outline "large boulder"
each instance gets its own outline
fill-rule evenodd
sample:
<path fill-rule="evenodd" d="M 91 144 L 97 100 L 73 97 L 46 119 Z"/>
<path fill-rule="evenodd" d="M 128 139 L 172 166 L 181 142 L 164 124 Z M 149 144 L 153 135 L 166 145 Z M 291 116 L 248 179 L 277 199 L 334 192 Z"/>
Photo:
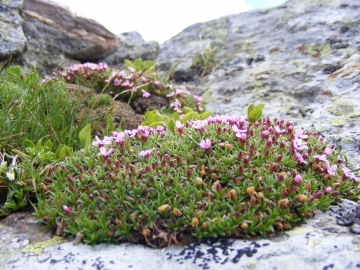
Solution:
<path fill-rule="evenodd" d="M 134 32 L 123 33 L 116 36 L 121 40 L 122 46 L 120 46 L 114 51 L 98 62 L 106 63 L 109 65 L 113 65 L 122 64 L 125 59 L 134 60 L 140 58 L 143 60 L 154 60 L 157 56 L 159 52 L 159 46 L 158 42 L 154 41 L 145 42 L 145 41 L 139 33 L 134 31 Z"/>
<path fill-rule="evenodd" d="M 75 63 L 82 62 L 95 62 L 99 59 L 109 54 L 121 45 L 120 39 L 96 21 L 86 18 L 78 17 L 67 8 L 54 2 L 45 0 L 11 0 L 11 1 L 0 1 L 1 22 L 0 27 L 0 60 L 6 60 L 10 58 L 15 58 L 14 63 L 21 65 L 26 73 L 38 68 L 42 74 L 49 74 L 57 68 L 66 67 Z"/>
<path fill-rule="evenodd" d="M 321 0 L 317 1 L 305 0 L 293 0 L 275 8 L 242 13 L 225 17 L 215 20 L 190 26 L 173 38 L 161 45 L 157 61 L 164 75 L 170 67 L 176 67 L 172 71 L 174 79 L 185 85 L 197 95 L 201 95 L 207 103 L 207 109 L 216 114 L 226 114 L 235 115 L 244 114 L 244 109 L 251 103 L 265 103 L 264 114 L 268 116 L 293 121 L 299 126 L 309 129 L 315 129 L 334 141 L 349 157 L 350 164 L 354 167 L 358 167 L 360 162 L 360 6 L 357 0 L 337 1 Z"/>
<path fill-rule="evenodd" d="M 20 0 L 7 1 L 1 0 L 0 3 L 0 61 L 9 59 L 13 56 L 15 57 L 21 54 L 25 50 L 26 44 L 26 38 L 23 33 L 21 25 L 23 21 L 20 15 L 20 12 L 22 8 L 22 1 Z"/>

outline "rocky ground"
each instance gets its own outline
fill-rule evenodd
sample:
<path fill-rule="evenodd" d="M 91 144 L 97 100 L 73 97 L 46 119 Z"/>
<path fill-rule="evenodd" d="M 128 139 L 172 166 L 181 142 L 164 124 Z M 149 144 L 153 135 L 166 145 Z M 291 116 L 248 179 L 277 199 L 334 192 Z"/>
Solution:
<path fill-rule="evenodd" d="M 327 140 L 336 144 L 349 158 L 350 167 L 360 168 L 360 6 L 357 0 L 294 0 L 272 9 L 249 12 L 228 16 L 212 21 L 191 26 L 161 46 L 157 61 L 163 75 L 172 69 L 172 78 L 208 102 L 207 109 L 216 114 L 242 114 L 249 103 L 265 103 L 264 115 L 294 121 L 298 126 L 319 131 Z M 162 250 L 128 244 L 90 247 L 82 244 L 75 246 L 66 239 L 53 238 L 55 232 L 46 229 L 29 213 L 16 213 L 0 221 L 0 269 L 23 269 L 27 267 L 39 269 L 115 269 L 123 268 L 146 269 L 163 267 L 167 269 L 214 269 L 220 267 L 231 269 L 360 269 L 360 216 L 359 204 L 345 200 L 327 212 L 318 211 L 314 218 L 294 229 L 263 239 L 222 240 L 190 245 L 184 249 L 175 246 Z M 196 58 L 200 59 L 197 67 L 192 66 Z M 20 43 L 18 51 L 22 48 Z"/>

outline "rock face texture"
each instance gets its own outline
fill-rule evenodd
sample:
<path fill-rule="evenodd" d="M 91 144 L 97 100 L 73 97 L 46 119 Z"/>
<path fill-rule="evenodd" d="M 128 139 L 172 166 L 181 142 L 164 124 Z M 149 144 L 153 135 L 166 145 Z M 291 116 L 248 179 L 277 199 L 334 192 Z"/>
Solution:
<path fill-rule="evenodd" d="M 137 32 L 131 32 L 127 33 L 123 33 L 116 36 L 121 40 L 122 46 L 117 47 L 117 49 L 108 55 L 104 58 L 100 59 L 99 62 L 107 63 L 109 65 L 116 65 L 124 63 L 124 59 L 135 60 L 136 58 L 140 58 L 144 60 L 154 60 L 157 56 L 159 52 L 159 44 L 155 41 L 145 42 L 141 35 Z"/>
<path fill-rule="evenodd" d="M 315 129 L 325 135 L 330 141 L 332 137 L 349 157 L 349 161 L 353 167 L 360 165 L 360 4 L 354 0 L 303 0 L 293 0 L 275 8 L 242 13 L 199 24 L 192 25 L 162 45 L 157 60 L 164 75 L 170 67 L 175 67 L 172 76 L 208 102 L 207 107 L 213 114 L 226 114 L 235 115 L 244 114 L 244 109 L 251 103 L 265 103 L 264 115 L 289 120 L 307 129 Z M 196 57 L 202 65 L 193 66 Z"/>
<path fill-rule="evenodd" d="M 43 75 L 50 74 L 58 68 L 64 68 L 79 62 L 105 62 L 112 65 L 122 64 L 125 59 L 132 59 L 141 58 L 145 60 L 155 59 L 160 48 L 157 42 L 145 42 L 137 32 L 125 33 L 117 36 L 92 19 L 78 17 L 65 7 L 52 1 L 42 0 L 0 0 L 0 61 L 5 62 L 10 59 L 16 64 L 21 66 L 26 74 L 37 68 Z"/>
<path fill-rule="evenodd" d="M 24 0 L 22 14 L 24 21 L 22 25 L 22 29 L 27 41 L 27 51 L 14 61 L 27 69 L 36 68 L 41 68 L 46 72 L 51 69 L 55 69 L 59 65 L 65 67 L 75 63 L 75 61 L 90 61 L 94 62 L 114 50 L 120 45 L 120 41 L 116 36 L 94 20 L 78 17 L 74 15 L 71 11 L 53 2 L 44 0 Z"/>
<path fill-rule="evenodd" d="M 22 1 L 11 1 L 8 3 L 4 1 L 0 1 L 0 42 L 0 61 L 8 59 L 13 56 L 15 57 L 21 54 L 25 50 L 26 42 L 26 38 L 23 33 L 21 25 L 23 21 L 20 15 L 20 13 L 22 6 Z"/>

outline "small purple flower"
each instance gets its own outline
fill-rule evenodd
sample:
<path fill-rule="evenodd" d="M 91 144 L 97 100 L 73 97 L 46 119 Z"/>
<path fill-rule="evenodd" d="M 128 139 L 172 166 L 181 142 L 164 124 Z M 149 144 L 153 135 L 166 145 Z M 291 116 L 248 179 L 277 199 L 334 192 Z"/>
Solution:
<path fill-rule="evenodd" d="M 122 82 L 122 81 L 117 79 L 116 77 L 114 80 L 114 85 L 116 86 L 120 86 Z"/>
<path fill-rule="evenodd" d="M 297 129 L 295 133 L 295 137 L 297 138 L 306 139 L 310 136 L 306 135 L 303 135 L 303 129 L 301 128 L 299 129 Z"/>
<path fill-rule="evenodd" d="M 209 149 L 211 146 L 211 141 L 208 139 L 204 140 L 202 140 L 199 145 L 204 149 Z"/>
<path fill-rule="evenodd" d="M 325 187 L 324 194 L 327 194 L 331 193 L 332 189 L 332 187 L 327 187 L 326 189 Z"/>
<path fill-rule="evenodd" d="M 139 152 L 139 155 L 143 157 L 149 158 L 153 150 L 154 149 L 148 149 L 150 150 L 146 150 Z"/>
<path fill-rule="evenodd" d="M 329 147 L 326 147 L 323 152 L 324 155 L 328 156 L 330 153 L 331 155 L 332 149 L 328 148 Z"/>
<path fill-rule="evenodd" d="M 343 172 L 345 177 L 357 181 L 357 177 L 356 179 L 355 174 L 350 171 L 346 166 L 342 165 L 342 172 Z"/>
<path fill-rule="evenodd" d="M 100 152 L 106 160 L 108 156 L 113 152 L 113 148 L 112 148 L 108 151 L 107 152 L 105 147 L 100 147 Z"/>
<path fill-rule="evenodd" d="M 180 134 L 183 134 L 184 132 L 183 128 L 184 126 L 180 121 L 176 121 L 175 124 L 175 125 L 177 129 Z"/>
<path fill-rule="evenodd" d="M 142 94 L 143 92 L 142 97 L 147 98 L 151 96 L 150 93 L 146 92 L 148 91 L 142 90 Z"/>
<path fill-rule="evenodd" d="M 307 164 L 307 162 L 305 161 L 303 156 L 297 152 L 294 154 L 296 155 L 295 159 L 297 162 Z"/>
<path fill-rule="evenodd" d="M 283 129 L 281 131 L 279 126 L 275 126 L 275 132 L 278 134 L 283 134 L 287 132 L 285 131 L 287 130 Z"/>

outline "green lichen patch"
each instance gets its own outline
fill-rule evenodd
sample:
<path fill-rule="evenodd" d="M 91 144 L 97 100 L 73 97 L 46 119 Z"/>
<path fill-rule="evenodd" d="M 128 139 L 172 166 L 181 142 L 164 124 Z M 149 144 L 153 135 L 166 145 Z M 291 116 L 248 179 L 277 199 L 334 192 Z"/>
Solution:
<path fill-rule="evenodd" d="M 334 101 L 334 106 L 325 109 L 334 115 L 337 116 L 342 116 L 354 113 L 354 109 L 356 106 L 352 101 L 348 100 L 338 100 Z"/>

